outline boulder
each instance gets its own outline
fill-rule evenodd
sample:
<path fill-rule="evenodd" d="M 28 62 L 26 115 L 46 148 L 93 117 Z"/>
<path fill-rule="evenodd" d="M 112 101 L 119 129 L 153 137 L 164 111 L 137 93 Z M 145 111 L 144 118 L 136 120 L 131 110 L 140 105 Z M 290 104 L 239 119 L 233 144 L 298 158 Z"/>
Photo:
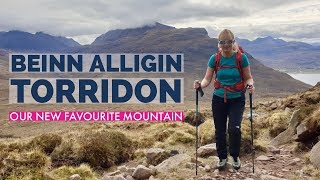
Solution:
<path fill-rule="evenodd" d="M 156 175 L 157 173 L 157 168 L 156 170 L 155 166 L 151 165 L 150 164 L 149 169 L 151 169 L 151 171 L 152 175 Z"/>
<path fill-rule="evenodd" d="M 134 180 L 134 179 L 131 175 L 127 175 L 126 178 L 126 180 Z"/>
<path fill-rule="evenodd" d="M 292 110 L 288 107 L 286 107 L 284 111 L 288 113 Z"/>
<path fill-rule="evenodd" d="M 114 176 L 112 180 L 128 180 L 121 174 Z"/>
<path fill-rule="evenodd" d="M 103 180 L 130 180 L 127 178 L 128 179 L 124 178 L 125 177 L 121 174 L 114 176 L 104 175 L 102 179 Z"/>
<path fill-rule="evenodd" d="M 207 165 L 204 167 L 206 172 L 210 172 L 211 170 L 211 169 L 210 165 Z"/>
<path fill-rule="evenodd" d="M 169 157 L 170 157 L 170 153 L 165 151 L 164 149 L 158 148 L 150 148 L 152 149 L 148 149 L 146 153 L 147 163 L 153 165 L 157 165 L 161 163 L 161 162 Z"/>
<path fill-rule="evenodd" d="M 217 154 L 216 143 L 212 143 L 214 144 L 208 144 L 204 146 L 202 146 L 199 148 L 198 149 L 198 156 L 203 157 L 205 157 L 212 156 Z"/>
<path fill-rule="evenodd" d="M 145 179 L 149 178 L 152 174 L 152 170 L 142 165 L 138 165 L 133 173 L 132 177 L 133 176 L 136 179 Z"/>
<path fill-rule="evenodd" d="M 70 180 L 81 180 L 82 179 L 80 175 L 79 174 L 75 174 L 71 176 L 67 179 Z"/>
<path fill-rule="evenodd" d="M 127 174 L 132 175 L 135 170 L 135 168 L 127 168 L 127 172 L 126 170 Z"/>
<path fill-rule="evenodd" d="M 121 174 L 120 170 L 116 170 L 116 171 L 108 173 L 107 175 L 109 176 L 113 176 Z"/>
<path fill-rule="evenodd" d="M 301 161 L 301 159 L 299 158 L 295 158 L 288 163 L 289 166 L 294 165 L 295 165 Z"/>
<path fill-rule="evenodd" d="M 287 129 L 286 130 L 282 132 L 272 140 L 271 139 L 270 145 L 277 146 L 285 144 L 293 140 L 293 137 L 296 133 L 296 128 L 298 125 L 300 123 L 298 118 L 299 110 L 295 110 L 297 111 L 294 111 L 290 119 L 290 124 L 289 124 Z"/>
<path fill-rule="evenodd" d="M 268 158 L 270 157 L 263 155 L 261 155 L 255 159 L 258 161 L 270 161 L 271 159 L 272 158 Z"/>
<path fill-rule="evenodd" d="M 118 169 L 116 170 L 118 170 L 122 173 L 124 173 L 128 171 L 128 168 L 125 166 L 120 166 L 116 168 Z"/>
<path fill-rule="evenodd" d="M 280 154 L 280 149 L 275 147 L 275 146 L 270 145 L 266 148 L 268 148 L 268 151 L 274 154 Z"/>
<path fill-rule="evenodd" d="M 315 145 L 314 145 L 310 152 L 310 160 L 313 165 L 317 168 L 320 168 L 320 141 Z"/>
<path fill-rule="evenodd" d="M 305 133 L 307 130 L 308 132 L 308 129 L 306 125 L 306 122 L 302 122 L 302 123 L 298 125 L 296 129 L 297 131 L 297 136 L 300 137 L 298 136 L 302 137 L 300 136 Z"/>
<path fill-rule="evenodd" d="M 297 125 L 296 132 L 297 130 L 296 138 L 295 140 L 299 142 L 305 142 L 315 138 L 319 135 L 316 128 L 310 128 L 305 124 L 307 124 L 306 122 L 302 122 L 298 127 Z"/>
<path fill-rule="evenodd" d="M 272 103 L 271 106 L 270 105 L 268 109 L 270 110 L 273 110 L 277 108 L 278 107 L 277 103 Z"/>
<path fill-rule="evenodd" d="M 175 168 L 179 168 L 179 165 L 184 162 L 189 162 L 191 161 L 191 157 L 189 155 L 185 154 L 178 154 L 176 155 L 171 157 L 165 160 L 161 163 L 156 166 L 157 171 L 163 173 L 169 172 L 171 170 Z"/>

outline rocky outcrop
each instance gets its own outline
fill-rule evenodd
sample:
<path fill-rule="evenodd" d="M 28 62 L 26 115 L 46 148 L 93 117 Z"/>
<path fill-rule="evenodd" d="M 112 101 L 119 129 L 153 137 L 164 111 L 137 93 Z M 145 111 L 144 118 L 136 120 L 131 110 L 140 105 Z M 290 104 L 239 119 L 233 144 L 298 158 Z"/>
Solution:
<path fill-rule="evenodd" d="M 319 130 L 317 128 L 308 126 L 307 123 L 308 122 L 303 122 L 296 128 L 297 132 L 297 133 L 295 137 L 296 138 L 295 140 L 299 142 L 307 142 L 316 138 L 319 136 Z"/>
<path fill-rule="evenodd" d="M 296 131 L 297 129 L 296 141 L 301 142 L 307 141 L 309 138 L 313 136 L 313 132 L 309 130 L 309 129 L 306 124 L 306 122 L 302 122 L 301 124 L 297 126 Z"/>
<path fill-rule="evenodd" d="M 296 133 L 296 128 L 299 124 L 298 113 L 299 115 L 299 110 L 295 110 L 297 111 L 294 111 L 290 119 L 290 123 L 287 129 L 274 138 L 270 143 L 270 145 L 277 146 L 287 143 L 293 140 L 293 137 Z"/>

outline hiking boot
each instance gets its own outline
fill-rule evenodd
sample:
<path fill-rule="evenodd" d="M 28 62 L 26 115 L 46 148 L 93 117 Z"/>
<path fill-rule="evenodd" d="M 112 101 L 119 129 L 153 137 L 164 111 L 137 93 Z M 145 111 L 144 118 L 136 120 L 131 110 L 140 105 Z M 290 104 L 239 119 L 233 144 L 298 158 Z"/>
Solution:
<path fill-rule="evenodd" d="M 241 162 L 239 157 L 235 158 L 232 159 L 234 160 L 232 164 L 232 165 L 235 170 L 236 170 L 240 169 L 241 165 Z"/>
<path fill-rule="evenodd" d="M 220 159 L 218 163 L 217 164 L 217 168 L 220 170 L 224 170 L 227 164 L 227 159 Z"/>

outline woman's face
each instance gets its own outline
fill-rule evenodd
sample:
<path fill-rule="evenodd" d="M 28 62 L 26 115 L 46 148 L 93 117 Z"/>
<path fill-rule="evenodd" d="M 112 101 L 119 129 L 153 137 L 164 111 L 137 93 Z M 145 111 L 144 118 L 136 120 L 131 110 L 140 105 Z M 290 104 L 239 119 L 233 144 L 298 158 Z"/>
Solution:
<path fill-rule="evenodd" d="M 232 52 L 232 45 L 233 47 L 234 40 L 231 36 L 227 34 L 227 35 L 220 36 L 222 37 L 219 40 L 219 44 L 223 52 L 224 51 L 225 53 L 229 53 Z"/>

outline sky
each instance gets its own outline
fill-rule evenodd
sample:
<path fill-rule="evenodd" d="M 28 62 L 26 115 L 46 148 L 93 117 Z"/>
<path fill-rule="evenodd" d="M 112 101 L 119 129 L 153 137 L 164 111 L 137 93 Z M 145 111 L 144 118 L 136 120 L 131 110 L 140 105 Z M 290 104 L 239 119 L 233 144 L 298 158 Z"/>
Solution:
<path fill-rule="evenodd" d="M 301 41 L 311 43 L 320 43 L 320 0 L 212 0 L 120 0 L 21 0 L 0 0 L 0 31 L 19 30 L 34 33 L 39 31 L 53 35 L 70 37 L 82 44 L 89 44 L 93 42 L 96 37 L 110 30 L 118 29 L 139 27 L 157 22 L 178 28 L 196 27 L 204 28 L 207 30 L 210 37 L 216 37 L 220 30 L 227 28 L 233 31 L 236 36 L 240 38 L 244 38 L 252 40 L 259 37 L 271 36 L 275 38 L 280 38 L 289 41 Z"/>

